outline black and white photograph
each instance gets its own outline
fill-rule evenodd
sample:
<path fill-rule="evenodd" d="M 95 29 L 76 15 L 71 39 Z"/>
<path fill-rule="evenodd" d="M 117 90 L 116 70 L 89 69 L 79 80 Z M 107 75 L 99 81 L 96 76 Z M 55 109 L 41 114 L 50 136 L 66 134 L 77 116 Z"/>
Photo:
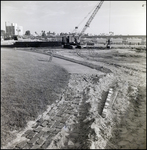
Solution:
<path fill-rule="evenodd" d="M 105 1 L 102 0 L 98 1 L 1 1 L 1 149 L 146 149 L 146 1 Z"/>

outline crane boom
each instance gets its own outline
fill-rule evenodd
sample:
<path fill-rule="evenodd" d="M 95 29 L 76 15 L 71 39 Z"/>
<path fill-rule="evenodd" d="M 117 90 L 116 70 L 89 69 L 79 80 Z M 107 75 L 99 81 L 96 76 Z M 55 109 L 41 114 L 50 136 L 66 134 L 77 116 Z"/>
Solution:
<path fill-rule="evenodd" d="M 86 23 L 83 29 L 79 35 L 75 35 L 75 34 L 67 36 L 63 36 L 62 39 L 62 44 L 64 48 L 71 48 L 76 47 L 77 48 L 81 48 L 80 41 L 80 39 L 87 28 L 87 26 L 88 28 L 90 24 L 94 18 L 96 14 L 101 7 L 104 1 L 105 0 L 101 0 L 99 4 L 98 4 L 90 17 Z M 78 28 L 77 26 L 76 28 Z"/>
<path fill-rule="evenodd" d="M 81 37 L 87 28 L 87 26 L 88 28 L 90 24 L 94 18 L 96 14 L 101 7 L 104 1 L 103 0 L 101 1 L 100 2 L 90 17 L 84 27 L 79 36 L 80 37 Z"/>

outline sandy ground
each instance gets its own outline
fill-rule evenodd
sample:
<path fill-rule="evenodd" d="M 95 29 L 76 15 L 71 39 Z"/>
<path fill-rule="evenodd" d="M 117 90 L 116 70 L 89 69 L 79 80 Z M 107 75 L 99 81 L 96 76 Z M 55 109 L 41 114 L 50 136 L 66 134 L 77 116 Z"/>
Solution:
<path fill-rule="evenodd" d="M 88 115 L 84 118 L 91 122 L 94 117 L 95 122 L 94 120 L 90 127 L 94 130 L 96 140 L 92 138 L 86 138 L 91 141 L 87 148 L 98 149 L 96 148 L 109 149 L 120 149 L 129 148 L 134 149 L 138 148 L 139 149 L 146 149 L 146 109 L 146 91 L 146 53 L 144 52 L 139 53 L 134 49 L 112 49 L 110 50 L 84 50 L 74 51 L 70 50 L 64 51 L 57 51 L 58 54 L 73 58 L 78 60 L 82 60 L 87 62 L 91 62 L 105 67 L 111 69 L 112 74 L 107 74 L 105 80 L 101 81 L 99 86 L 94 85 L 96 84 L 88 85 L 92 82 L 88 82 L 89 84 L 84 88 L 90 88 L 90 92 L 87 93 L 88 97 L 88 101 L 91 107 L 88 114 Z M 106 105 L 106 113 L 104 114 L 105 118 L 103 119 L 100 115 L 99 117 L 98 112 L 102 116 L 100 108 L 100 100 L 102 101 L 104 93 L 109 91 L 110 87 L 114 91 L 110 99 L 111 101 L 108 108 Z M 89 137 L 91 135 L 89 131 Z M 99 93 L 98 95 L 95 93 Z M 77 57 L 80 56 L 81 58 Z M 96 99 L 99 98 L 99 100 Z"/>
<path fill-rule="evenodd" d="M 57 149 L 86 149 L 146 149 L 146 51 L 138 53 L 135 49 L 122 49 L 100 50 L 92 50 L 90 49 L 78 50 L 54 49 L 54 55 L 67 57 L 81 62 L 89 63 L 110 69 L 112 71 L 108 73 L 94 69 L 90 70 L 84 69 L 80 64 L 72 68 L 72 64 L 67 65 L 64 61 L 60 60 L 59 64 L 67 69 L 70 73 L 70 79 L 67 87 L 61 96 L 59 102 L 52 107 L 55 115 L 51 117 L 52 110 L 49 110 L 48 115 L 49 121 L 59 120 L 58 114 L 62 118 L 66 118 L 62 125 L 60 121 L 61 127 L 55 134 L 46 139 L 40 136 L 40 140 L 45 141 L 44 144 L 39 142 L 35 143 L 26 147 L 30 149 L 36 148 Z M 46 48 L 48 49 L 25 49 L 25 51 L 32 51 L 49 54 L 53 49 Z M 41 130 L 52 132 L 54 128 L 58 128 L 59 125 L 56 122 L 50 127 Z M 17 148 L 18 142 L 9 145 Z M 54 56 L 51 61 L 58 64 Z M 66 106 L 67 110 L 63 111 L 62 106 Z M 31 139 L 27 139 L 26 144 Z M 94 72 L 90 71 L 94 70 Z"/>

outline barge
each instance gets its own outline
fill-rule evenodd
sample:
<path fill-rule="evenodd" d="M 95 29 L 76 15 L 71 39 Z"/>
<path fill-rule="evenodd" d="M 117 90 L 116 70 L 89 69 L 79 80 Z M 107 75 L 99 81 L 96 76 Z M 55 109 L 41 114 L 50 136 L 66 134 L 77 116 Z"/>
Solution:
<path fill-rule="evenodd" d="M 11 42 L 7 44 L 5 43 L 4 45 L 2 41 L 1 43 L 1 47 L 9 47 L 13 48 L 17 47 L 15 48 L 20 47 L 61 47 L 62 46 L 62 42 L 58 41 L 14 41 L 16 42 Z"/>

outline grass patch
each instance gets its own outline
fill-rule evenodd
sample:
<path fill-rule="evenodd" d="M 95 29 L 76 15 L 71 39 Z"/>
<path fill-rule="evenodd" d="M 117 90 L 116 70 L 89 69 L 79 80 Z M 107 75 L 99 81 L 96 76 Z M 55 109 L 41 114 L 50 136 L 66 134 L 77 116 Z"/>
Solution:
<path fill-rule="evenodd" d="M 26 125 L 29 120 L 33 120 L 37 118 L 37 116 L 45 111 L 47 107 L 47 105 L 49 105 L 56 101 L 59 97 L 59 95 L 62 91 L 67 85 L 69 79 L 69 75 L 67 71 L 60 67 L 52 63 L 47 63 L 46 65 L 36 60 L 34 63 L 35 66 L 33 66 L 33 61 L 28 67 L 27 65 L 21 66 L 21 62 L 18 66 L 14 63 L 5 65 L 5 68 L 2 64 L 1 88 L 2 86 L 1 95 L 1 123 L 2 135 L 1 133 L 2 144 L 8 139 L 10 135 L 9 131 L 18 130 L 22 130 Z"/>

